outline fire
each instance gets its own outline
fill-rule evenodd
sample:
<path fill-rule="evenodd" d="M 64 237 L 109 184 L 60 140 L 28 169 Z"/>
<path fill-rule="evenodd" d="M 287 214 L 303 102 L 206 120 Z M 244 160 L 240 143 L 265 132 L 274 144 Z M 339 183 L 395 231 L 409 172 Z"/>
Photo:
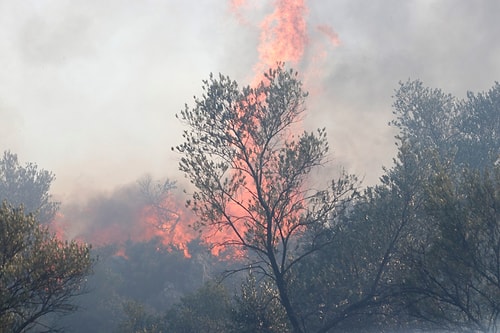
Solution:
<path fill-rule="evenodd" d="M 258 73 L 264 72 L 269 68 L 275 66 L 277 62 L 291 62 L 296 64 L 301 60 L 307 41 L 307 27 L 305 17 L 306 11 L 305 0 L 279 0 L 275 2 L 275 8 L 274 12 L 267 16 L 261 24 L 261 29 L 260 44 L 258 48 L 259 54 L 259 62 L 256 68 Z"/>
<path fill-rule="evenodd" d="M 187 245 L 198 237 L 198 233 L 188 226 L 195 220 L 193 214 L 185 207 L 183 199 L 176 193 L 169 193 L 163 197 L 161 201 L 154 205 L 145 201 L 140 192 L 135 185 L 114 192 L 109 195 L 102 194 L 83 204 L 67 206 L 63 206 L 63 212 L 58 214 L 56 218 L 51 224 L 51 228 L 60 239 L 73 239 L 88 243 L 98 247 L 114 244 L 119 247 L 116 255 L 127 257 L 122 246 L 128 241 L 137 242 L 143 242 L 157 238 L 167 248 L 182 250 L 186 257 L 191 257 Z"/>
<path fill-rule="evenodd" d="M 143 223 L 145 228 L 148 232 L 147 238 L 159 237 L 163 245 L 167 247 L 173 244 L 184 253 L 185 257 L 191 257 L 187 245 L 198 236 L 195 230 L 191 227 L 189 222 L 195 221 L 192 213 L 186 209 L 184 205 L 181 205 L 171 197 L 167 197 L 159 206 L 153 205 L 148 205 L 144 207 L 140 219 Z"/>
<path fill-rule="evenodd" d="M 66 234 L 64 217 L 62 213 L 58 212 L 57 212 L 53 220 L 49 223 L 48 227 L 49 231 L 53 233 L 55 235 L 57 239 L 62 240 L 66 239 Z"/>
<path fill-rule="evenodd" d="M 301 63 L 308 41 L 306 18 L 308 11 L 304 0 L 275 0 L 273 12 L 266 16 L 260 24 L 260 41 L 258 47 L 259 59 L 254 67 L 255 75 L 252 82 L 252 87 L 257 87 L 263 80 L 263 73 L 267 72 L 269 68 L 274 68 L 281 63 L 290 63 L 295 66 Z M 246 210 L 234 202 L 228 205 L 228 214 L 234 218 L 232 222 L 240 235 L 246 234 L 248 227 L 245 223 Z M 230 244 L 234 241 L 235 234 L 231 227 L 221 230 L 214 230 L 208 239 L 213 241 L 214 237 L 219 237 L 219 243 Z M 241 15 L 238 10 L 248 2 L 242 0 L 230 0 L 230 7 L 241 22 Z M 254 148 L 248 150 L 255 156 L 261 150 L 249 137 L 247 145 Z M 238 202 L 252 202 L 251 193 L 241 193 Z M 265 103 L 265 96 L 253 96 L 253 100 L 249 100 L 248 103 Z M 264 178 L 259 186 L 266 188 L 271 184 L 266 184 Z M 247 167 L 243 164 L 238 167 L 243 170 Z M 282 230 L 286 231 L 288 226 L 284 225 Z"/>
<path fill-rule="evenodd" d="M 234 236 L 233 231 L 228 229 L 220 230 L 204 230 L 200 233 L 191 227 L 197 221 L 192 212 L 184 206 L 185 198 L 172 193 L 155 204 L 144 202 L 137 193 L 137 189 L 126 188 L 107 195 L 102 195 L 82 205 L 67 206 L 63 214 L 57 216 L 51 227 L 60 239 L 75 239 L 90 243 L 97 247 L 113 244 L 118 245 L 117 256 L 127 257 L 124 245 L 127 241 L 138 242 L 148 241 L 155 238 L 160 240 L 164 247 L 181 250 L 187 258 L 191 256 L 188 247 L 189 243 L 197 239 L 210 246 L 213 255 L 230 255 L 233 259 L 244 254 L 237 249 L 227 253 L 226 245 L 231 245 Z M 263 79 L 262 74 L 279 63 L 286 63 L 295 66 L 300 65 L 309 42 L 306 16 L 308 12 L 305 0 L 274 0 L 272 13 L 265 16 L 257 26 L 260 30 L 260 39 L 258 47 L 258 59 L 254 67 L 255 74 L 252 83 L 254 87 Z M 241 18 L 240 11 L 249 9 L 254 4 L 245 0 L 230 0 L 229 7 L 237 17 Z M 338 45 L 339 41 L 337 34 L 329 26 L 321 25 L 316 28 L 328 37 L 333 45 Z M 233 215 L 241 217 L 245 214 L 235 205 L 229 209 Z"/>
<path fill-rule="evenodd" d="M 276 66 L 278 62 L 283 63 L 290 63 L 297 65 L 303 57 L 304 51 L 307 44 L 307 28 L 306 19 L 307 9 L 305 4 L 305 0 L 276 0 L 274 3 L 274 11 L 270 14 L 266 16 L 260 24 L 260 41 L 258 47 L 259 59 L 254 68 L 256 75 L 254 79 L 253 85 L 257 84 L 262 80 L 262 73 Z M 245 0 L 230 0 L 230 7 L 232 12 L 241 20 L 241 14 L 237 11 L 242 7 L 248 5 Z"/>
<path fill-rule="evenodd" d="M 208 232 L 200 233 L 192 227 L 196 223 L 196 218 L 191 210 L 185 207 L 185 198 L 181 194 L 174 190 L 167 193 L 158 201 L 154 202 L 145 201 L 135 184 L 124 189 L 119 189 L 108 195 L 102 194 L 84 204 L 63 207 L 63 213 L 59 213 L 49 226 L 59 239 L 76 240 L 91 244 L 95 247 L 114 245 L 118 247 L 115 255 L 128 259 L 124 245 L 128 242 L 146 242 L 156 238 L 166 249 L 182 251 L 186 258 L 190 258 L 189 244 L 198 239 L 210 249 L 213 255 L 218 255 L 228 250 L 222 245 L 228 239 L 224 234 L 216 234 Z"/>
<path fill-rule="evenodd" d="M 235 12 L 241 7 L 245 5 L 246 4 L 246 0 L 230 0 L 230 6 L 232 11 Z"/>

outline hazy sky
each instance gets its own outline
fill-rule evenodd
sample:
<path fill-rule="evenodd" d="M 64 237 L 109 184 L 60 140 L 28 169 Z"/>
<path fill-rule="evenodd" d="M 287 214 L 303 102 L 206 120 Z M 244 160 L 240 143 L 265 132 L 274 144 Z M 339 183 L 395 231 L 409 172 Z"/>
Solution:
<path fill-rule="evenodd" d="M 174 116 L 200 92 L 201 82 L 210 72 L 227 74 L 242 84 L 249 84 L 254 74 L 252 69 L 257 62 L 261 22 L 273 9 L 273 1 L 249 0 L 234 13 L 227 0 L 77 0 L 0 0 L 0 151 L 8 149 L 18 154 L 22 163 L 30 161 L 57 174 L 52 193 L 63 202 L 82 197 L 95 190 L 108 190 L 132 182 L 148 172 L 157 177 L 179 178 L 176 155 L 169 148 L 179 143 L 182 128 Z M 389 166 L 395 151 L 393 134 L 387 124 L 391 117 L 391 96 L 401 80 L 420 78 L 427 85 L 464 97 L 467 90 L 487 91 L 500 76 L 500 44 L 498 40 L 500 4 L 499 0 L 334 0 L 308 0 L 307 7 L 308 42 L 303 59 L 293 66 L 302 73 L 309 94 L 306 128 L 327 126 L 334 166 L 342 165 L 366 179 L 366 183 L 374 183 L 382 172 L 382 165 Z M 338 34 L 340 42 L 336 47 L 317 26 L 329 27 Z"/>

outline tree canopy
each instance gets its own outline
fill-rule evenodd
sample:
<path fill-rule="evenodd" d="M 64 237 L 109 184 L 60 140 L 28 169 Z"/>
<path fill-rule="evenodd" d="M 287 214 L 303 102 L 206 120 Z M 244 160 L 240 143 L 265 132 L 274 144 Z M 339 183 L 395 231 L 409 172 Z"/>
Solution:
<path fill-rule="evenodd" d="M 182 154 L 180 168 L 196 188 L 189 203 L 200 218 L 199 227 L 208 228 L 208 232 L 223 232 L 224 238 L 218 245 L 238 247 L 247 256 L 247 267 L 263 273 L 273 281 L 294 331 L 300 332 L 304 330 L 290 296 L 289 284 L 293 267 L 304 258 L 318 250 L 329 241 L 328 237 L 322 237 L 326 226 L 332 223 L 338 213 L 357 195 L 355 177 L 344 174 L 337 180 L 329 182 L 329 187 L 320 189 L 314 187 L 309 176 L 312 170 L 326 163 L 328 148 L 325 129 L 319 129 L 315 132 L 301 132 L 297 125 L 303 115 L 306 95 L 296 72 L 280 65 L 265 74 L 262 82 L 255 87 L 239 88 L 237 83 L 222 75 L 204 81 L 204 96 L 195 99 L 193 108 L 187 106 L 178 118 L 190 128 L 184 132 L 185 142 L 174 149 Z M 299 238 L 307 233 L 311 241 L 305 246 L 299 246 Z"/>
<path fill-rule="evenodd" d="M 91 272 L 93 261 L 90 255 L 90 246 L 73 242 L 64 242 L 59 240 L 47 230 L 46 226 L 41 226 L 32 214 L 25 215 L 23 209 L 11 206 L 4 202 L 0 209 L 0 332 L 8 332 L 19 333 L 34 329 L 47 332 L 56 330 L 51 325 L 51 321 L 46 320 L 49 315 L 59 313 L 66 313 L 76 310 L 71 301 L 73 297 L 83 292 L 84 283 L 86 278 Z"/>
<path fill-rule="evenodd" d="M 56 176 L 47 170 L 39 169 L 35 163 L 28 163 L 24 166 L 20 165 L 17 155 L 9 151 L 5 151 L 1 160 L 0 158 L 0 202 L 6 201 L 10 204 L 15 207 L 23 206 L 26 213 L 32 213 L 36 215 L 37 220 L 43 223 L 50 222 L 54 217 L 59 207 L 59 203 L 52 201 L 49 191 L 52 184 Z"/>

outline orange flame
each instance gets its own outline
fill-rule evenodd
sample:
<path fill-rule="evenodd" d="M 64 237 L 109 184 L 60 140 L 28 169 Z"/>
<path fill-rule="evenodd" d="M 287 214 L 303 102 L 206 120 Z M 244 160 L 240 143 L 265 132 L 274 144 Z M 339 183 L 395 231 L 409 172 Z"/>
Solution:
<path fill-rule="evenodd" d="M 66 234 L 64 218 L 63 214 L 59 212 L 57 212 L 53 220 L 49 223 L 48 227 L 49 231 L 55 234 L 56 238 L 60 240 L 62 240 L 66 239 Z"/>
<path fill-rule="evenodd" d="M 184 207 L 183 201 L 172 194 L 165 197 L 163 201 L 155 206 L 145 203 L 133 188 L 125 191 L 118 191 L 109 196 L 100 196 L 88 202 L 84 207 L 78 206 L 65 207 L 65 215 L 59 213 L 49 227 L 55 233 L 59 239 L 73 239 L 89 243 L 97 247 L 114 244 L 119 247 L 116 255 L 127 257 L 123 247 L 127 241 L 142 242 L 157 239 L 167 248 L 177 249 L 183 252 L 186 257 L 191 257 L 188 248 L 188 244 L 198 237 L 198 233 L 188 226 L 194 219 L 193 214 Z"/>
<path fill-rule="evenodd" d="M 195 230 L 190 227 L 190 221 L 193 221 L 192 213 L 186 209 L 183 205 L 179 205 L 172 197 L 168 197 L 160 206 L 153 206 L 149 205 L 144 207 L 140 218 L 148 232 L 147 238 L 159 237 L 163 245 L 167 247 L 173 245 L 182 250 L 186 258 L 191 257 L 187 245 L 198 236 Z"/>
<path fill-rule="evenodd" d="M 224 245 L 228 240 L 228 236 L 223 233 L 206 232 L 200 233 L 192 227 L 195 221 L 195 216 L 184 204 L 184 199 L 171 193 L 160 202 L 156 204 L 145 204 L 134 194 L 125 197 L 122 193 L 114 193 L 110 196 L 100 197 L 90 202 L 84 207 L 76 207 L 66 208 L 67 214 L 58 213 L 50 225 L 50 230 L 55 233 L 59 240 L 72 239 L 92 244 L 96 247 L 111 245 L 116 245 L 118 248 L 115 255 L 128 259 L 124 245 L 129 241 L 136 242 L 145 242 L 154 239 L 158 239 L 166 249 L 182 251 L 186 258 L 190 258 L 191 254 L 188 247 L 191 242 L 197 239 L 209 247 L 213 255 L 230 254 L 232 258 L 239 257 L 236 249 L 228 251 Z"/>
<path fill-rule="evenodd" d="M 238 9 L 246 4 L 246 0 L 230 0 L 230 7 L 233 12 L 236 12 Z"/>
<path fill-rule="evenodd" d="M 104 214 L 96 212 L 100 208 L 91 205 L 82 211 L 74 212 L 68 217 L 59 214 L 51 226 L 60 239 L 79 239 L 100 246 L 111 244 L 123 245 L 128 241 L 139 242 L 158 238 L 164 246 L 181 250 L 186 257 L 191 257 L 187 245 L 201 235 L 189 226 L 194 222 L 194 215 L 186 209 L 180 198 L 171 195 L 159 206 L 154 206 L 138 203 L 133 200 L 127 199 L 126 208 L 119 206 L 116 213 Z M 265 17 L 260 24 L 260 42 L 258 46 L 259 57 L 254 69 L 256 73 L 253 82 L 254 86 L 262 80 L 262 73 L 282 62 L 298 65 L 303 57 L 308 41 L 306 16 L 308 12 L 304 0 L 275 0 L 273 12 Z M 238 249 L 234 249 L 230 252 L 224 252 L 228 249 L 225 245 L 231 244 L 235 234 L 230 230 L 204 230 L 202 241 L 211 246 L 212 255 L 230 255 L 233 260 L 243 254 Z M 325 34 L 334 45 L 338 45 L 338 36 L 329 26 L 321 25 L 316 28 Z M 250 3 L 245 0 L 230 0 L 230 8 L 241 19 L 241 15 L 237 11 L 244 7 L 249 7 Z M 235 205 L 230 207 L 230 213 L 236 216 L 242 216 L 241 208 Z M 119 247 L 116 255 L 127 258 L 124 247 Z M 245 230 L 244 222 L 241 222 L 238 226 Z M 109 197 L 102 200 L 111 200 Z"/>
<path fill-rule="evenodd" d="M 297 65 L 302 58 L 307 42 L 307 30 L 306 17 L 307 11 L 304 0 L 275 0 L 273 13 L 266 16 L 260 24 L 260 42 L 258 47 L 259 57 L 258 63 L 254 67 L 255 75 L 251 86 L 256 87 L 263 79 L 263 74 L 270 68 L 274 68 L 280 63 L 291 63 Z M 222 229 L 214 228 L 206 231 L 205 242 L 220 245 L 213 248 L 212 252 L 218 256 L 224 250 L 229 248 L 233 249 L 232 256 L 243 256 L 241 250 L 227 245 L 240 244 L 235 238 L 235 232 L 230 226 L 226 225 Z M 245 223 L 246 210 L 234 202 L 228 204 L 227 211 L 232 220 L 234 227 L 240 235 L 244 235 L 249 228 Z M 248 3 L 244 0 L 230 0 L 230 8 L 240 21 L 243 22 L 239 9 Z M 254 95 L 249 99 L 247 103 L 265 103 L 265 96 Z M 241 193 L 237 201 L 242 203 L 250 201 L 251 193 Z M 251 141 L 251 138 L 247 138 L 247 146 L 255 147 L 255 143 Z M 254 154 L 258 154 L 259 148 L 249 150 Z M 245 169 L 245 165 L 241 165 L 240 169 Z"/>
<path fill-rule="evenodd" d="M 264 19 L 261 25 L 260 45 L 258 47 L 259 57 L 259 61 L 254 69 L 258 76 L 256 80 L 260 81 L 260 75 L 268 69 L 275 67 L 278 62 L 292 63 L 297 65 L 302 58 L 307 42 L 307 26 L 305 16 L 307 12 L 305 4 L 305 0 L 276 0 L 274 11 Z"/>

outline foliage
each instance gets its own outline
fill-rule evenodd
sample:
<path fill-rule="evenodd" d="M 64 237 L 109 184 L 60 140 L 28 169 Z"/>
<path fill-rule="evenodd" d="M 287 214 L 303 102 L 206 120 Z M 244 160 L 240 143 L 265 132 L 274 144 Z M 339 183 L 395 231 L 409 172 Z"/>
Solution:
<path fill-rule="evenodd" d="M 363 196 L 357 201 L 348 214 L 344 215 L 337 225 L 329 229 L 333 241 L 309 258 L 299 263 L 292 289 L 294 293 L 294 302 L 301 304 L 301 318 L 307 323 L 307 327 L 320 332 L 371 332 L 405 328 L 403 323 L 397 322 L 394 318 L 402 307 L 398 298 L 400 291 L 398 284 L 401 276 L 408 269 L 404 263 L 401 250 L 405 243 L 410 221 L 404 206 L 398 205 L 400 198 L 397 192 L 381 186 L 366 189 Z"/>
<path fill-rule="evenodd" d="M 399 279 L 402 292 L 401 301 L 408 306 L 409 314 L 417 319 L 418 324 L 454 331 L 460 330 L 488 332 L 497 325 L 498 307 L 498 291 L 493 287 L 498 279 L 494 273 L 498 263 L 498 204 L 496 194 L 498 190 L 497 171 L 492 172 L 500 152 L 499 84 L 485 94 L 468 93 L 466 100 L 461 101 L 436 89 L 424 88 L 420 81 L 410 81 L 401 85 L 396 94 L 395 111 L 396 119 L 393 123 L 400 131 L 398 138 L 399 153 L 393 168 L 388 171 L 382 180 L 388 188 L 397 190 L 400 199 L 393 203 L 407 211 L 408 224 L 400 241 L 402 251 L 400 255 L 406 268 L 404 273 Z"/>
<path fill-rule="evenodd" d="M 188 333 L 217 333 L 230 332 L 230 317 L 231 313 L 230 300 L 226 290 L 221 284 L 207 283 L 195 292 L 182 297 L 180 302 L 172 307 L 167 313 L 164 320 L 167 332 Z"/>
<path fill-rule="evenodd" d="M 147 313 L 148 312 L 144 309 L 144 305 L 138 302 L 133 301 L 129 301 L 124 303 L 123 307 L 125 314 L 126 318 L 119 326 L 117 332 L 122 333 L 158 333 L 165 332 L 161 327 L 160 319 Z"/>
<path fill-rule="evenodd" d="M 397 137 L 399 144 L 411 147 L 411 151 L 419 156 L 421 162 L 429 162 L 425 155 L 432 154 L 440 159 L 441 163 L 452 166 L 455 172 L 461 173 L 461 168 L 470 168 L 480 170 L 489 167 L 500 159 L 500 116 L 500 85 L 498 81 L 488 92 L 475 94 L 468 91 L 466 99 L 460 100 L 448 94 L 443 93 L 440 89 L 431 89 L 423 86 L 421 80 L 402 82 L 395 95 L 394 109 L 395 119 L 390 123 L 401 131 Z"/>
<path fill-rule="evenodd" d="M 461 103 L 461 112 L 457 120 L 460 131 L 460 136 L 457 142 L 457 164 L 464 165 L 473 169 L 480 170 L 496 163 L 500 162 L 500 142 L 499 138 L 500 134 L 500 85 L 497 81 L 495 84 L 488 92 L 475 94 L 470 91 L 467 95 L 467 99 Z"/>
<path fill-rule="evenodd" d="M 76 310 L 71 301 L 73 297 L 83 292 L 83 284 L 90 273 L 94 261 L 90 255 L 90 246 L 73 242 L 63 242 L 57 239 L 45 227 L 40 226 L 33 215 L 25 215 L 22 208 L 15 208 L 4 203 L 0 209 L 0 332 L 23 332 L 33 329 L 50 331 L 43 319 L 52 313 L 66 313 Z"/>
<path fill-rule="evenodd" d="M 412 307 L 413 314 L 454 330 L 493 332 L 499 330 L 500 300 L 500 167 L 496 166 L 492 173 L 488 172 L 481 174 L 477 171 L 466 171 L 458 184 L 445 174 L 437 174 L 428 185 L 428 199 L 426 203 L 426 209 L 432 222 L 437 226 L 437 233 L 431 246 L 421 249 L 414 263 L 416 267 L 413 283 L 420 298 L 418 303 Z"/>
<path fill-rule="evenodd" d="M 286 314 L 279 300 L 279 295 L 272 282 L 264 279 L 264 281 L 258 281 L 255 275 L 250 271 L 248 277 L 242 284 L 240 294 L 235 296 L 235 303 L 233 307 L 231 319 L 233 323 L 233 329 L 235 332 L 250 333 L 276 333 L 287 332 L 290 330 Z"/>
<path fill-rule="evenodd" d="M 80 310 L 71 315 L 64 318 L 64 324 L 72 329 L 76 333 L 85 333 L 89 331 L 106 333 L 119 330 L 118 324 L 130 327 L 132 321 L 143 322 L 143 318 L 155 319 L 175 304 L 179 302 L 182 296 L 190 293 L 202 286 L 206 274 L 210 275 L 212 270 L 220 269 L 216 258 L 210 257 L 202 257 L 200 253 L 209 252 L 206 248 L 194 249 L 190 248 L 191 258 L 187 258 L 183 255 L 183 251 L 173 248 L 166 248 L 158 238 L 145 242 L 127 242 L 122 245 L 111 245 L 94 249 L 94 253 L 99 257 L 99 261 L 95 266 L 93 275 L 89 278 L 88 288 L 92 291 L 78 298 Z"/>
<path fill-rule="evenodd" d="M 51 197 L 49 191 L 51 184 L 55 178 L 54 174 L 45 170 L 39 170 L 36 164 L 32 163 L 27 163 L 24 167 L 19 164 L 17 155 L 9 151 L 5 151 L 3 157 L 0 161 L 0 203 L 5 200 L 16 208 L 22 205 L 26 213 L 33 213 L 42 224 L 52 220 L 59 207 L 59 203 L 51 201 Z"/>
<path fill-rule="evenodd" d="M 312 253 L 321 248 L 328 239 L 317 235 L 312 235 L 309 247 L 299 247 L 296 242 L 305 232 L 322 231 L 319 226 L 329 224 L 346 204 L 356 196 L 354 177 L 343 174 L 338 181 L 332 181 L 329 188 L 319 190 L 307 187 L 310 171 L 326 162 L 328 147 L 325 129 L 320 129 L 316 132 L 304 132 L 296 137 L 296 123 L 303 117 L 305 94 L 295 72 L 286 70 L 281 65 L 265 74 L 263 81 L 256 88 L 246 87 L 240 90 L 236 82 L 222 75 L 217 78 L 212 75 L 204 82 L 202 99 L 195 98 L 195 106 L 182 111 L 179 118 L 190 128 L 183 133 L 185 142 L 174 149 L 181 153 L 180 169 L 196 188 L 189 203 L 200 219 L 198 227 L 204 227 L 206 232 L 230 235 L 222 240 L 218 245 L 235 247 L 247 253 L 247 268 L 251 267 L 273 280 L 294 332 L 304 331 L 289 296 L 289 283 L 293 266 Z"/>

